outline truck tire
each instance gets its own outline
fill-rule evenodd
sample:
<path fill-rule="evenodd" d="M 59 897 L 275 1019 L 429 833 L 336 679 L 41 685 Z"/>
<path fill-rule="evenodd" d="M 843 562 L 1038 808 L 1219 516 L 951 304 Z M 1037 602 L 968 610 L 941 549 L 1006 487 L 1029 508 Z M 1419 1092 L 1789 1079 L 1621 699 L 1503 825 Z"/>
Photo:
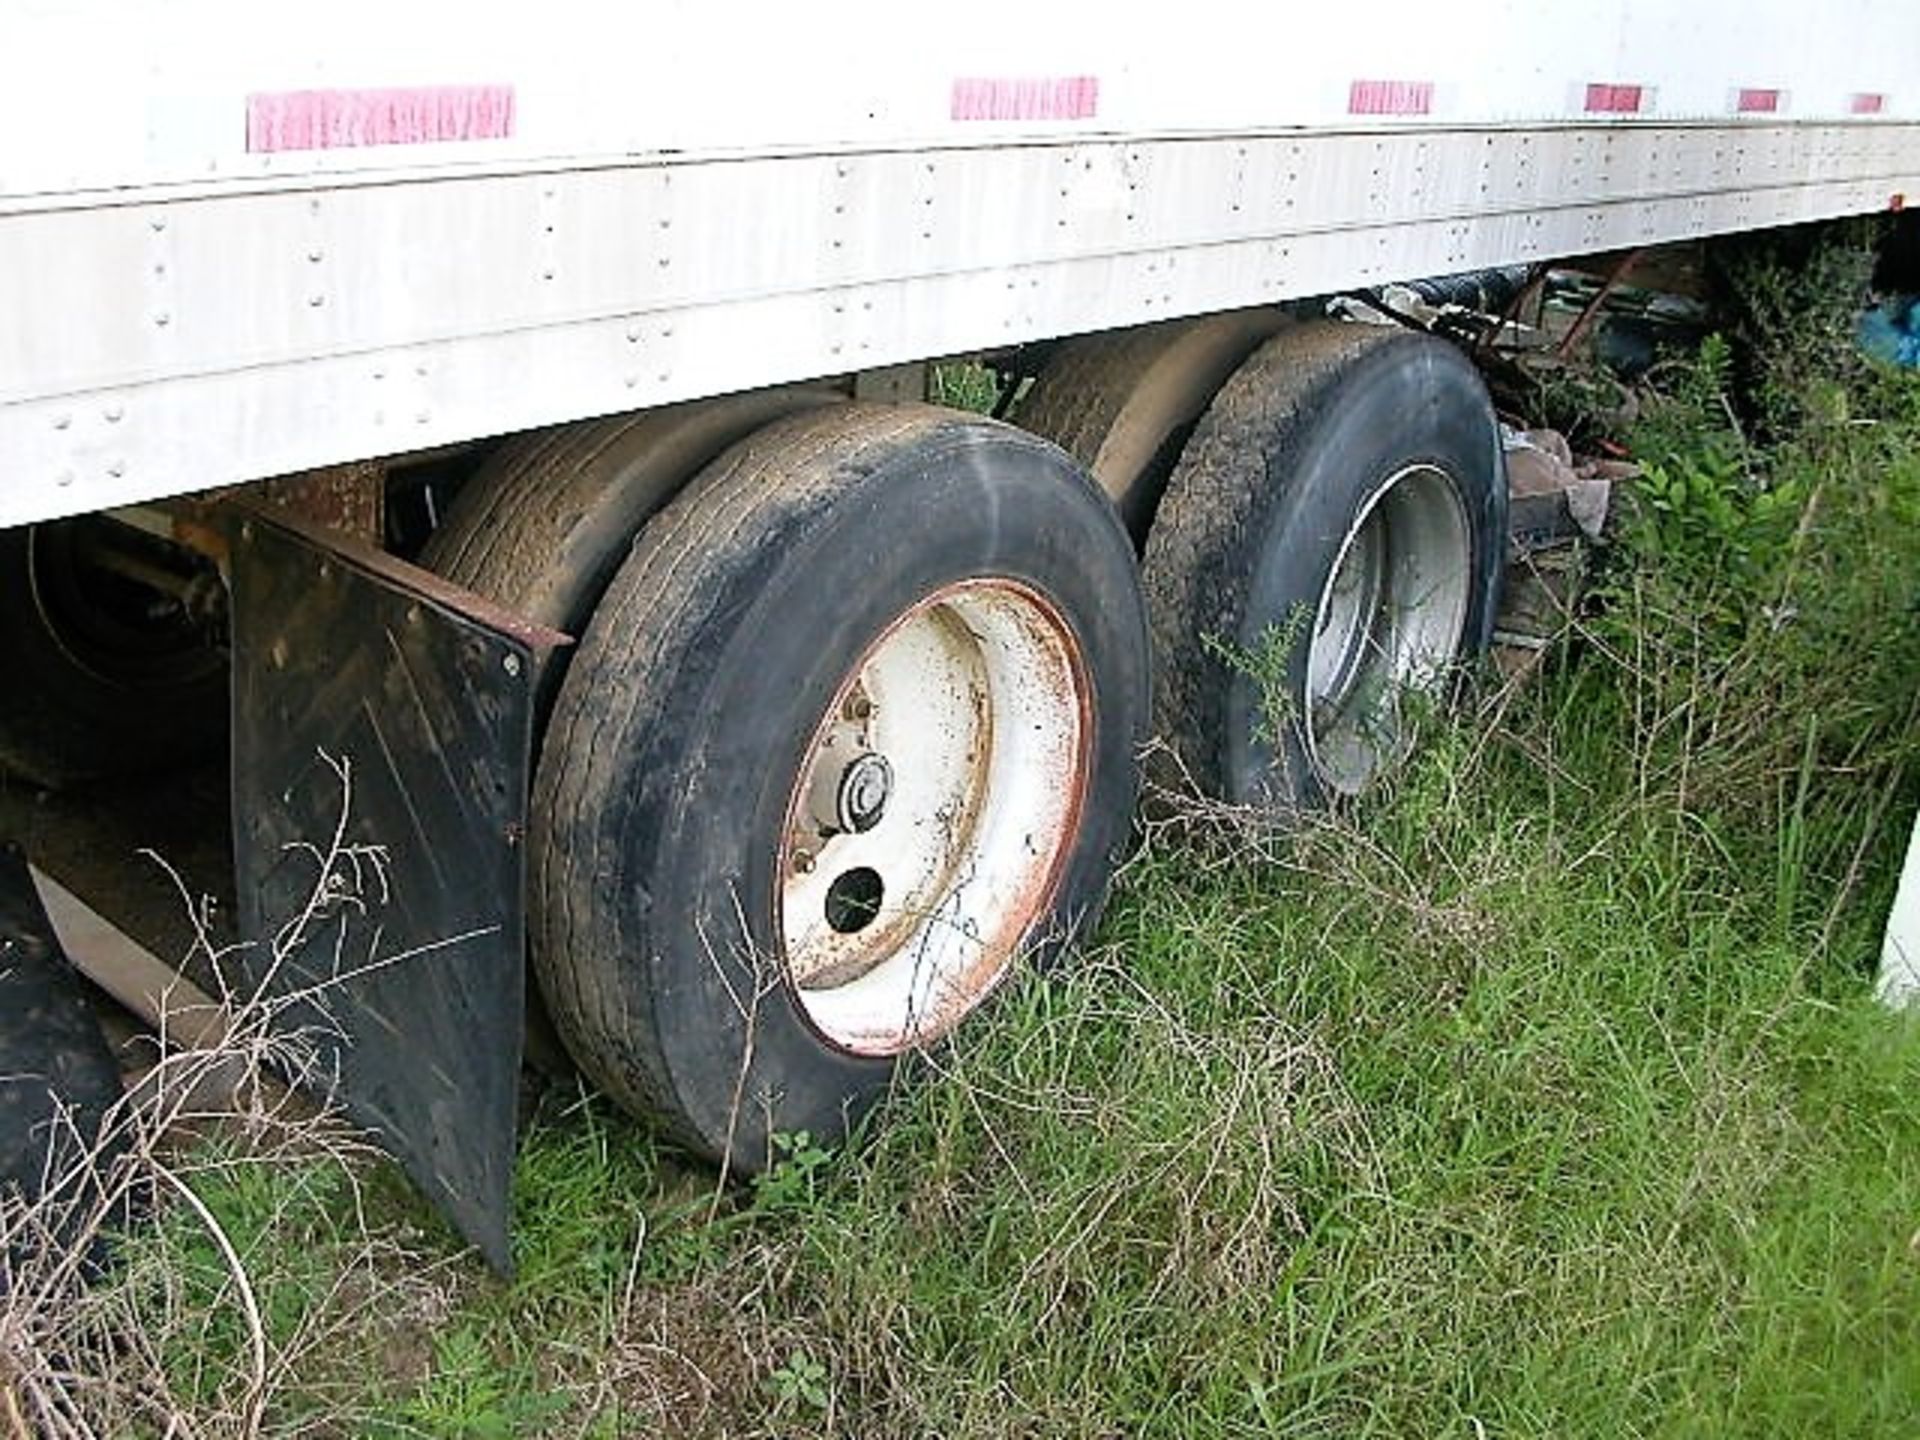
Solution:
<path fill-rule="evenodd" d="M 1441 339 L 1384 327 L 1316 321 L 1288 330 L 1262 346 L 1223 387 L 1186 448 L 1168 488 L 1142 562 L 1156 656 L 1157 723 L 1187 779 L 1210 795 L 1282 812 L 1360 791 L 1401 757 L 1411 738 L 1410 698 L 1435 691 L 1462 658 L 1483 651 L 1490 638 L 1504 553 L 1506 488 L 1497 421 L 1484 384 L 1467 358 Z"/>
<path fill-rule="evenodd" d="M 206 590 L 210 609 L 218 578 L 182 550 L 104 517 L 83 517 L 0 530 L 0 662 L 7 679 L 0 687 L 0 766 L 42 786 L 59 788 L 214 754 L 225 740 L 228 697 L 226 661 L 205 624 L 178 597 L 131 578 L 132 566 L 110 572 L 94 559 L 105 544 L 129 550 L 140 563 Z"/>
<path fill-rule="evenodd" d="M 843 398 L 830 389 L 794 386 L 769 389 L 584 422 L 517 437 L 501 447 L 463 489 L 421 553 L 420 565 L 528 618 L 577 636 L 642 525 L 706 464 L 737 440 L 777 418 Z M 540 716 L 550 702 L 560 667 L 551 664 L 539 678 Z"/>
<path fill-rule="evenodd" d="M 418 562 L 425 568 L 530 619 L 578 637 L 640 528 L 709 462 L 732 444 L 774 419 L 844 398 L 825 388 L 791 385 L 562 426 L 513 438 L 501 447 L 461 490 L 443 523 L 430 536 Z M 548 1075 L 568 1075 L 573 1066 L 554 1030 L 545 999 L 529 980 L 524 1044 L 529 1062 Z M 551 651 L 535 681 L 535 747 L 570 651 Z"/>
<path fill-rule="evenodd" d="M 1190 433 L 1219 387 L 1247 356 L 1288 321 L 1277 309 L 1257 308 L 1076 337 L 1055 350 L 1021 402 L 1014 419 L 1025 429 L 1053 441 L 1084 465 L 1117 506 L 1137 548 L 1142 547 L 1166 482 Z"/>
<path fill-rule="evenodd" d="M 1052 950 L 1096 912 L 1130 832 L 1138 750 L 1149 718 L 1145 611 L 1127 538 L 1091 480 L 1058 449 L 1002 423 L 925 406 L 852 405 L 775 423 L 724 454 L 648 526 L 607 590 L 560 688 L 534 786 L 532 903 L 535 965 L 562 1035 L 583 1071 L 616 1099 L 736 1173 L 763 1167 L 778 1133 L 840 1138 L 886 1089 L 904 1058 L 937 1040 L 986 999 L 1022 955 Z"/>

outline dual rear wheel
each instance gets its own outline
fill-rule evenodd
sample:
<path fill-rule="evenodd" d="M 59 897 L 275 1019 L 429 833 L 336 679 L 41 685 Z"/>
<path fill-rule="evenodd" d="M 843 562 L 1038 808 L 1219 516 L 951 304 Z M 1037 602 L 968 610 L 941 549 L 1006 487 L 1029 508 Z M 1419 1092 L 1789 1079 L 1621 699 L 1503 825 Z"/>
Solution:
<path fill-rule="evenodd" d="M 689 1144 L 745 1168 L 762 1164 L 778 1131 L 836 1136 L 885 1089 L 898 1057 L 941 1036 L 999 985 L 1019 954 L 1066 936 L 1098 906 L 1129 826 L 1136 754 L 1148 727 L 1146 624 L 1123 533 L 1102 500 L 1060 452 L 1010 428 L 929 408 L 849 406 L 773 425 L 721 459 L 655 520 L 603 596 L 559 691 L 535 786 L 535 963 L 569 1049 L 591 1076 L 623 1102 L 661 1117 Z"/>
<path fill-rule="evenodd" d="M 742 1170 L 765 1165 L 778 1132 L 841 1136 L 884 1091 L 902 1062 L 980 1007 L 1023 958 L 1043 957 L 1096 915 L 1130 834 L 1139 755 L 1157 730 L 1200 786 L 1231 800 L 1286 809 L 1361 790 L 1405 748 L 1407 695 L 1432 691 L 1488 634 L 1505 503 L 1496 424 L 1472 366 L 1440 341 L 1353 326 L 1282 325 L 1267 315 L 1191 335 L 1131 336 L 1105 363 L 1091 347 L 1064 352 L 1100 404 L 1065 405 L 1062 377 L 1040 378 L 1035 423 L 1064 414 L 1075 455 L 1015 427 L 929 407 L 857 405 L 818 391 L 692 407 L 647 444 L 609 430 L 528 440 L 468 495 L 430 553 L 452 577 L 580 635 L 564 673 L 543 677 L 550 708 L 535 778 L 531 905 L 534 970 L 566 1048 L 593 1081 L 697 1150 Z M 517 513 L 547 531 L 515 541 L 498 520 Z M 1210 372 L 1175 385 L 1173 355 Z"/>
<path fill-rule="evenodd" d="M 1402 759 L 1414 733 L 1415 711 L 1491 639 L 1505 549 L 1506 487 L 1498 425 L 1481 378 L 1456 347 L 1431 337 L 1373 326 L 1324 322 L 1289 330 L 1253 353 L 1215 397 L 1175 468 L 1142 558 L 1155 642 L 1158 727 L 1194 784 L 1232 802 L 1287 812 L 1358 794 Z"/>
<path fill-rule="evenodd" d="M 1140 548 L 1154 643 L 1156 732 L 1167 746 L 1175 778 L 1230 802 L 1285 812 L 1360 793 L 1405 753 L 1416 708 L 1490 640 L 1505 542 L 1506 487 L 1497 420 L 1478 372 L 1453 345 L 1396 328 L 1317 321 L 1287 323 L 1274 311 L 1251 311 L 1070 340 L 1036 382 L 1018 418 L 1087 464 L 1127 518 Z"/>

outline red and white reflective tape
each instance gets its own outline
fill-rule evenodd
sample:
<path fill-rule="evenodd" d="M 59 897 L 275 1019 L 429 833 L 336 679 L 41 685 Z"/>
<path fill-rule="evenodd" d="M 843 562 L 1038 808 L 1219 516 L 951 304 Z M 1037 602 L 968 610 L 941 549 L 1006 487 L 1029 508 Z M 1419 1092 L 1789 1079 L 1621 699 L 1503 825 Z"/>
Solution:
<path fill-rule="evenodd" d="M 1591 82 L 1584 86 L 1584 110 L 1589 113 L 1618 113 L 1625 114 L 1640 113 L 1649 97 L 1649 88 L 1639 84 Z"/>
<path fill-rule="evenodd" d="M 1094 76 L 1026 78 L 964 77 L 953 80 L 950 101 L 950 118 L 955 121 L 1072 120 L 1092 118 L 1098 113 L 1099 80 Z"/>
<path fill-rule="evenodd" d="M 1422 80 L 1399 80 L 1355 79 L 1349 87 L 1348 113 L 1358 115 L 1425 115 L 1431 113 L 1434 96 L 1434 82 Z"/>
<path fill-rule="evenodd" d="M 512 136 L 515 117 L 514 89 L 504 84 L 366 89 L 334 89 L 255 94 L 247 98 L 246 149 L 258 153 L 502 139 Z"/>
<path fill-rule="evenodd" d="M 1742 88 L 1737 92 L 1734 109 L 1740 114 L 1777 114 L 1783 107 L 1783 93 L 1780 89 L 1764 88 Z"/>
<path fill-rule="evenodd" d="M 1849 113 L 1856 115 L 1874 115 L 1883 113 L 1886 107 L 1886 96 L 1881 93 L 1855 93 L 1850 98 Z"/>

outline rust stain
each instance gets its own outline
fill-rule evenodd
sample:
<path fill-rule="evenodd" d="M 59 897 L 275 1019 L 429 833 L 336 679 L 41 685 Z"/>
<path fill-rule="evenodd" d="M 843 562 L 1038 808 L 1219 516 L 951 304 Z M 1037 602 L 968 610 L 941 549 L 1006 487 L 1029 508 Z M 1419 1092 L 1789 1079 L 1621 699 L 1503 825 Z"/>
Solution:
<path fill-rule="evenodd" d="M 230 550 L 224 517 L 237 505 L 268 511 L 280 517 L 306 522 L 336 536 L 343 536 L 375 548 L 384 547 L 386 465 L 384 461 L 363 461 L 267 479 L 245 485 L 220 487 L 166 502 L 175 541 L 227 565 Z"/>

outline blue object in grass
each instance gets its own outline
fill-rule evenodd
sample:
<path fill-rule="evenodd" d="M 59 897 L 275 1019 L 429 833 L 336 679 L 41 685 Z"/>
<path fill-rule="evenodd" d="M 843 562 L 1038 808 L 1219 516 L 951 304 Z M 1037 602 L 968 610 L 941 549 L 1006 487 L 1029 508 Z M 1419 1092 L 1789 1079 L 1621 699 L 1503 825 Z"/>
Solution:
<path fill-rule="evenodd" d="M 1857 333 L 1857 341 L 1863 351 L 1874 358 L 1898 366 L 1920 369 L 1920 296 L 1895 296 L 1862 314 Z"/>

